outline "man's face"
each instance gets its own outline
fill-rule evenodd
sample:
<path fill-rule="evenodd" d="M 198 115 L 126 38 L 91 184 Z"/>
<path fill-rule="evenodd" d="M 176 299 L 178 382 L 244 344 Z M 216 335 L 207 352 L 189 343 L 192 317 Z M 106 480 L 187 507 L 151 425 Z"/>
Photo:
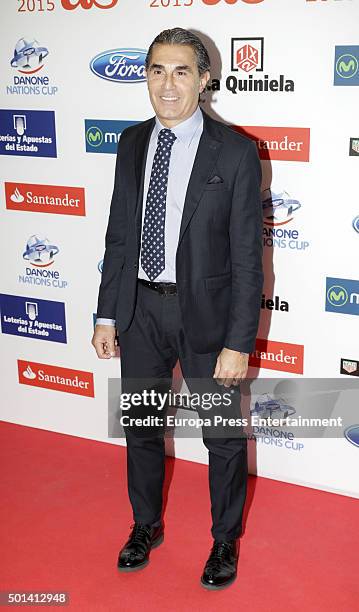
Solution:
<path fill-rule="evenodd" d="M 178 45 L 156 44 L 152 51 L 150 63 L 147 73 L 147 82 L 151 103 L 157 116 L 163 125 L 169 128 L 173 127 L 190 117 L 196 109 L 199 95 L 203 90 L 209 78 L 209 72 L 199 75 L 195 53 L 189 45 Z"/>

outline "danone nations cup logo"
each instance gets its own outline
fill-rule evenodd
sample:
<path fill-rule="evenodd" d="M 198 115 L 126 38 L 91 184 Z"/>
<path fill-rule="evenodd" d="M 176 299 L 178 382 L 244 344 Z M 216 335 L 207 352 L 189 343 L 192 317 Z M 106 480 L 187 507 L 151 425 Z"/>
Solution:
<path fill-rule="evenodd" d="M 49 52 L 47 47 L 41 46 L 34 38 L 28 39 L 22 38 L 17 41 L 12 59 L 10 63 L 13 68 L 16 68 L 19 73 L 26 74 L 32 74 L 42 69 L 44 65 L 44 60 L 47 56 Z"/>

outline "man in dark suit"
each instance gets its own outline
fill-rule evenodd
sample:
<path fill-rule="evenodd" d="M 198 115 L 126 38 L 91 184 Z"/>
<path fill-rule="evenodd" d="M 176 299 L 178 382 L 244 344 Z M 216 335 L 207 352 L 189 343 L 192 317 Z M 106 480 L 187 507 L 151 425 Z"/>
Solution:
<path fill-rule="evenodd" d="M 210 63 L 207 51 L 198 37 L 186 30 L 176 28 L 160 33 L 150 46 L 146 62 L 148 90 L 156 117 L 127 129 L 122 133 L 117 154 L 114 188 L 106 237 L 106 246 L 93 344 L 100 359 L 114 356 L 116 328 L 121 350 L 122 389 L 131 390 L 131 381 L 154 379 L 170 385 L 173 369 L 178 359 L 190 392 L 197 391 L 199 380 L 207 391 L 230 389 L 239 398 L 238 382 L 246 376 L 249 352 L 253 351 L 258 324 L 263 279 L 262 266 L 262 219 L 260 195 L 261 170 L 255 143 L 203 113 L 198 106 L 199 96 L 208 83 Z M 201 578 L 202 585 L 210 589 L 223 588 L 235 580 L 237 570 L 238 546 L 247 481 L 247 449 L 245 437 L 226 432 L 225 427 L 221 432 L 203 431 L 203 440 L 209 452 L 209 479 L 211 502 L 213 544 Z M 133 508 L 134 525 L 130 537 L 119 554 L 118 568 L 124 572 L 139 569 L 148 563 L 150 550 L 163 541 L 162 501 L 165 455 L 163 430 L 154 428 L 138 433 L 134 427 L 126 427 L 129 496 Z M 229 407 L 219 406 L 219 414 L 238 415 L 238 402 Z M 133 414 L 143 417 L 151 412 L 142 404 Z"/>

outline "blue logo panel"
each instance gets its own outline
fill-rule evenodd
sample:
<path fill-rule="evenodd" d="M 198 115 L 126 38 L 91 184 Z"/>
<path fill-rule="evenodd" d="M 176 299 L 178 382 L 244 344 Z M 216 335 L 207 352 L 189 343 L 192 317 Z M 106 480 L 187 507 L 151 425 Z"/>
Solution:
<path fill-rule="evenodd" d="M 334 74 L 334 85 L 339 86 L 359 86 L 359 45 L 353 46 L 336 46 L 335 49 Z"/>
<path fill-rule="evenodd" d="M 326 311 L 344 314 L 359 315 L 359 281 L 355 280 L 335 278 L 326 278 L 326 300 L 325 309 Z"/>
<path fill-rule="evenodd" d="M 107 153 L 116 154 L 119 139 L 123 130 L 128 127 L 140 123 L 136 121 L 107 120 L 85 119 L 85 131 L 86 151 L 93 153 Z"/>
<path fill-rule="evenodd" d="M 111 81 L 122 83 L 130 83 L 143 82 L 146 80 L 145 73 L 145 62 L 147 51 L 143 49 L 131 48 L 120 48 L 102 52 L 92 59 L 90 63 L 90 68 L 93 73 L 101 78 Z"/>
<path fill-rule="evenodd" d="M 1 329 L 2 333 L 56 342 L 67 343 L 66 332 L 65 309 L 65 303 L 28 297 L 0 294 L 1 322 Z"/>
<path fill-rule="evenodd" d="M 44 157 L 57 157 L 56 142 L 55 119 L 54 111 L 1 110 L 0 111 L 0 154 L 5 155 L 29 156 Z"/>
<path fill-rule="evenodd" d="M 344 432 L 345 438 L 355 446 L 359 447 L 359 425 L 355 425 L 348 427 Z"/>

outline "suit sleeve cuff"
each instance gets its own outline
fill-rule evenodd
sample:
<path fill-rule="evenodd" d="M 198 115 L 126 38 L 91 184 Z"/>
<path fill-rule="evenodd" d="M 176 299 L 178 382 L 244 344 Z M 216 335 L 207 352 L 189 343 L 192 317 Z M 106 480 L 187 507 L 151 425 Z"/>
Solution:
<path fill-rule="evenodd" d="M 246 354 L 250 354 L 254 351 L 255 345 L 255 340 L 253 341 L 241 340 L 238 342 L 236 340 L 232 340 L 228 337 L 223 344 L 224 347 L 232 350 Z"/>
<path fill-rule="evenodd" d="M 223 347 L 237 352 L 238 352 L 243 355 L 247 355 L 251 354 L 249 352 L 245 352 L 241 350 L 238 348 L 234 348 L 230 346 L 227 344 Z"/>

